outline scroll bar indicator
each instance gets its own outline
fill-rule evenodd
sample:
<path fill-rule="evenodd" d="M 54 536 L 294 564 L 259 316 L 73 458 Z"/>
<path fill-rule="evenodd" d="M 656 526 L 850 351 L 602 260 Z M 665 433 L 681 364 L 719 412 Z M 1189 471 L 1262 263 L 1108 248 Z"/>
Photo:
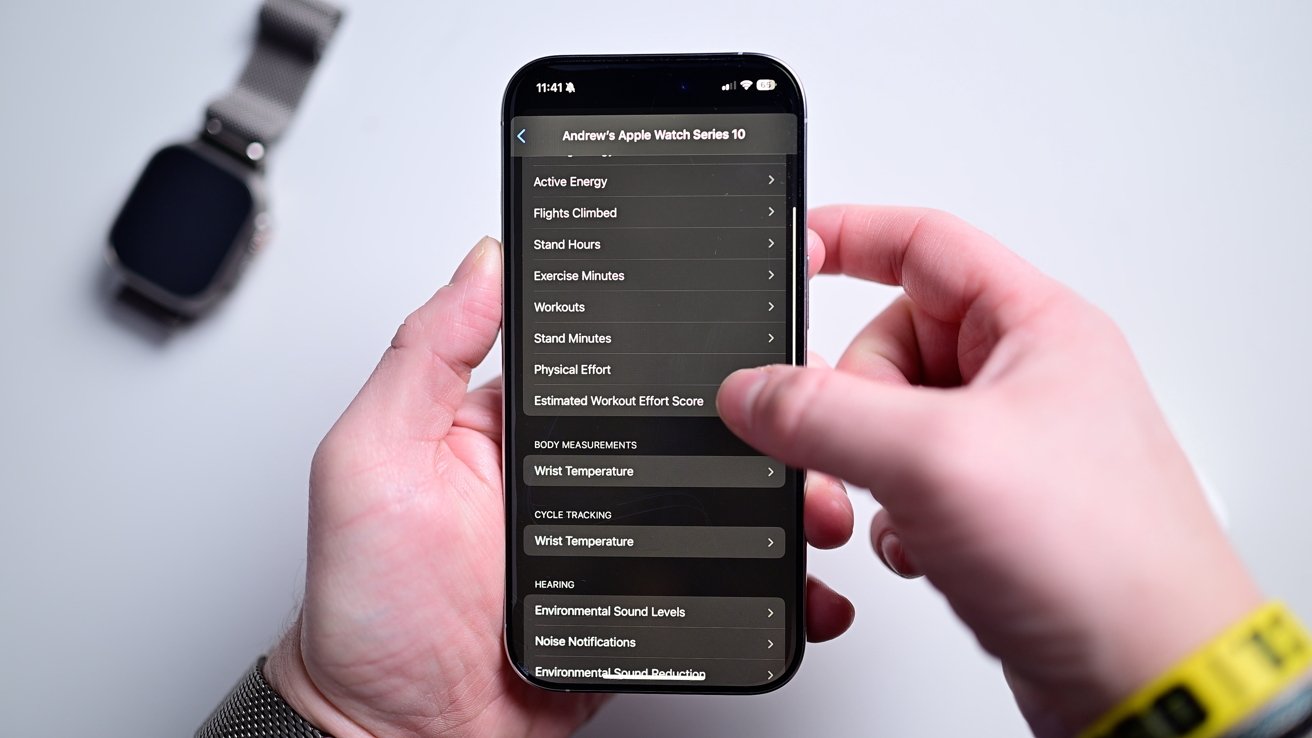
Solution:
<path fill-rule="evenodd" d="M 792 266 L 791 284 L 793 288 L 792 310 L 790 312 L 791 333 L 792 339 L 790 348 L 796 356 L 798 350 L 797 333 L 797 322 L 798 282 L 797 278 L 798 260 L 796 256 L 797 235 L 796 228 L 797 218 L 796 205 L 791 210 L 790 238 L 791 242 Z"/>

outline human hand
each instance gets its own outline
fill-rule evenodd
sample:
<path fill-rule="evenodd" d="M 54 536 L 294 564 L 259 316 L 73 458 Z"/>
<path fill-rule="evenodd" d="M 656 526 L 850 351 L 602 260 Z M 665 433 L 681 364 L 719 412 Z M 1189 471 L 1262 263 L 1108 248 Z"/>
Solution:
<path fill-rule="evenodd" d="M 553 692 L 530 686 L 513 672 L 503 650 L 504 512 L 500 447 L 502 406 L 500 379 L 470 392 L 469 376 L 493 346 L 501 321 L 501 248 L 487 237 L 466 257 L 450 283 L 404 322 L 372 376 L 320 445 L 312 466 L 305 597 L 298 619 L 266 661 L 266 676 L 275 690 L 311 723 L 334 736 L 567 735 L 596 711 L 606 695 Z M 845 542 L 851 533 L 852 511 L 841 484 L 825 475 L 812 475 L 805 500 L 806 534 L 813 545 L 832 547 Z M 835 637 L 850 625 L 853 610 L 847 600 L 813 579 L 808 584 L 808 629 L 812 641 Z"/>
<path fill-rule="evenodd" d="M 1108 317 L 968 224 L 937 211 L 849 206 L 818 209 L 809 218 L 822 247 L 823 270 L 905 287 L 905 293 L 860 332 L 834 368 L 772 367 L 735 373 L 722 386 L 718 400 L 721 416 L 746 442 L 790 464 L 818 469 L 868 488 L 884 506 L 871 527 L 872 544 L 888 566 L 904 576 L 924 573 L 988 651 L 1000 658 L 1020 708 L 1039 736 L 1069 736 L 1259 605 L 1262 597 L 1212 516 L 1189 464 L 1169 430 L 1122 335 Z"/>

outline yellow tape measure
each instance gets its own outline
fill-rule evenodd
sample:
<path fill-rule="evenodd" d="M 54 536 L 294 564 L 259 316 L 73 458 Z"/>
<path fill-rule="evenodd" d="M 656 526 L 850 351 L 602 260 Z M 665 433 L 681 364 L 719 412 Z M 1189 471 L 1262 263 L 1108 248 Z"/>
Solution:
<path fill-rule="evenodd" d="M 1081 733 L 1078 738 L 1215 738 L 1239 723 L 1291 684 L 1312 665 L 1312 638 L 1283 603 L 1273 602 L 1263 606 L 1122 703 Z"/>

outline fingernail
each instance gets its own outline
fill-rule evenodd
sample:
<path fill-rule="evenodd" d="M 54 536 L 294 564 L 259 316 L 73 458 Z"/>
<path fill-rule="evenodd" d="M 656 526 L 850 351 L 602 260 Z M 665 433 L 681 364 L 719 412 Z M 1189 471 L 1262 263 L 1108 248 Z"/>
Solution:
<path fill-rule="evenodd" d="M 849 493 L 845 483 L 840 479 L 836 477 L 830 477 L 830 484 L 844 497 L 849 497 Z"/>
<path fill-rule="evenodd" d="M 490 236 L 484 236 L 475 245 L 462 261 L 453 275 L 451 279 L 451 283 L 458 281 L 468 274 L 483 258 L 487 253 L 491 251 L 491 247 L 494 241 Z"/>
<path fill-rule="evenodd" d="M 723 418 L 727 415 L 744 424 L 750 422 L 753 406 L 756 399 L 767 380 L 766 373 L 760 369 L 743 369 L 730 374 L 722 384 L 717 399 L 717 409 Z M 734 406 L 729 414 L 724 412 L 728 405 Z M 727 404 L 721 404 L 721 398 L 725 398 Z"/>
<path fill-rule="evenodd" d="M 884 564 L 894 573 L 901 577 L 908 579 L 915 578 L 910 572 L 904 559 L 905 553 L 896 533 L 889 531 L 880 537 L 878 544 L 878 552 Z"/>

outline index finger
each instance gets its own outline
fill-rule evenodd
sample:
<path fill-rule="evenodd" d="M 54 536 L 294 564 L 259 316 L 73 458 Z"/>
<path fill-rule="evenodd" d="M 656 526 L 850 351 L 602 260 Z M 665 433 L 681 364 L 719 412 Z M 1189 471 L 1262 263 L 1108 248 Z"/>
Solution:
<path fill-rule="evenodd" d="M 932 209 L 883 206 L 835 205 L 810 210 L 808 226 L 824 240 L 824 273 L 841 273 L 889 285 L 901 285 L 911 299 L 929 315 L 941 321 L 961 324 L 974 314 L 1000 330 L 1020 320 L 1056 290 L 1056 284 L 984 232 L 949 214 Z"/>

